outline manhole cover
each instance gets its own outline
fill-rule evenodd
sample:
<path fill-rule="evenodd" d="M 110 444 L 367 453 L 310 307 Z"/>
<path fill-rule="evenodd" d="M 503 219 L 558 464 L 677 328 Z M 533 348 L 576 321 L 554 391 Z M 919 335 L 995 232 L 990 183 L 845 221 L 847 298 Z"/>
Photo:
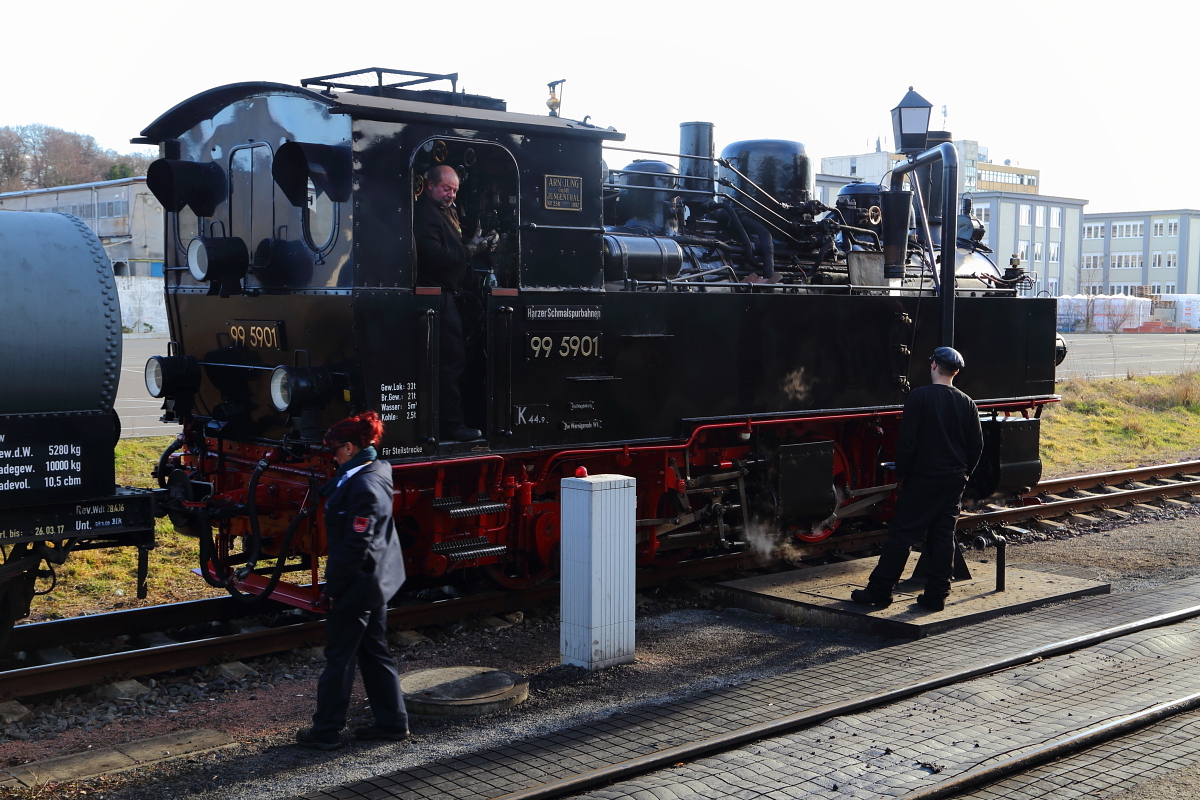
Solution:
<path fill-rule="evenodd" d="M 528 682 L 512 673 L 487 667 L 450 667 L 417 671 L 400 676 L 400 685 L 409 713 L 430 716 L 467 716 L 487 713 L 511 707 L 523 701 L 528 695 Z"/>

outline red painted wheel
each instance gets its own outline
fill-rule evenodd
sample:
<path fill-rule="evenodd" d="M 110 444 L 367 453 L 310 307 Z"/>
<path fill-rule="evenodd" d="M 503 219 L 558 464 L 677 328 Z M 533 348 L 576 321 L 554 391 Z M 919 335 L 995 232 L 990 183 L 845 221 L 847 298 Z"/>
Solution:
<path fill-rule="evenodd" d="M 836 505 L 839 509 L 853 501 L 850 495 L 851 472 L 849 463 L 840 445 L 834 442 L 832 483 L 836 501 Z M 808 529 L 801 529 L 794 532 L 795 539 L 805 542 L 817 542 L 829 538 L 841 523 L 841 518 L 832 515 L 828 518 L 815 523 Z"/>

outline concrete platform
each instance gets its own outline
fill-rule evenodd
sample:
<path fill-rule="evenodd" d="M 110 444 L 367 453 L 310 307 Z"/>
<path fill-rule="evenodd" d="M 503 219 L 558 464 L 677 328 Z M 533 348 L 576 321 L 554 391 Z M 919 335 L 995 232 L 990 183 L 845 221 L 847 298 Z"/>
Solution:
<path fill-rule="evenodd" d="M 880 609 L 849 602 L 850 592 L 865 587 L 878 558 L 870 558 L 737 580 L 718 584 L 714 596 L 725 605 L 778 616 L 794 622 L 862 632 L 887 638 L 921 638 L 996 617 L 1018 613 L 1057 602 L 1110 592 L 1110 585 L 1073 576 L 1010 568 L 1006 572 L 1006 591 L 996 592 L 994 572 L 975 569 L 971 580 L 955 581 L 945 609 L 936 613 L 916 605 L 916 598 L 923 588 L 923 581 L 910 579 L 919 555 L 912 553 L 891 607 Z"/>
<path fill-rule="evenodd" d="M 1089 656 L 1076 652 L 983 676 L 983 684 L 952 684 L 931 692 L 913 693 L 902 710 L 893 703 L 862 714 L 864 699 L 954 670 L 988 669 L 1000 659 L 1103 630 L 1183 611 L 1200 615 L 1200 580 L 1197 576 L 1142 592 L 1090 597 L 886 647 L 799 670 L 637 708 L 500 746 L 434 758 L 406 769 L 298 795 L 307 800 L 494 800 L 553 796 L 570 783 L 569 796 L 587 791 L 592 800 L 685 800 L 720 797 L 801 798 L 902 796 L 1017 748 L 1036 746 L 1057 735 L 1150 705 L 1200 685 L 1200 623 L 1188 622 L 1100 643 Z M 711 766 L 708 757 L 685 763 L 676 748 L 693 743 L 702 746 L 728 735 L 745 736 L 751 743 Z M 777 737 L 778 744 L 759 740 L 761 726 L 786 720 L 799 738 Z M 663 772 L 636 778 L 637 785 L 614 783 L 651 767 L 668 766 Z M 882 785 L 865 792 L 862 775 L 879 768 Z M 1049 782 L 1055 800 L 1080 795 Z M 1029 800 L 1029 793 L 1005 796 Z"/>

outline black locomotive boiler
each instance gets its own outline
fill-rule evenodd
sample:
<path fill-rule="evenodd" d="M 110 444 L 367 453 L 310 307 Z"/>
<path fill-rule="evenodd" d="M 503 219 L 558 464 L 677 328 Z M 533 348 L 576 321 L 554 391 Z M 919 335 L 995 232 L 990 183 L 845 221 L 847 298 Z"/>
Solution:
<path fill-rule="evenodd" d="M 654 564 L 746 545 L 752 526 L 772 531 L 776 543 L 818 540 L 888 518 L 894 485 L 888 469 L 906 391 L 928 380 L 927 353 L 952 342 L 972 365 L 959 382 L 986 414 L 987 452 L 971 489 L 980 498 L 1036 483 L 1039 411 L 1054 398 L 1055 302 L 1018 296 L 1026 275 L 1016 264 L 997 268 L 979 242 L 978 224 L 958 211 L 956 150 L 947 141 L 912 153 L 886 186 L 849 185 L 831 208 L 814 199 L 812 165 L 800 143 L 774 140 L 738 141 L 716 156 L 712 124 L 683 123 L 680 151 L 610 168 L 624 134 L 581 121 L 508 112 L 503 101 L 455 91 L 455 76 L 375 69 L 303 81 L 301 86 L 250 82 L 219 87 L 183 101 L 149 125 L 135 142 L 161 146 L 147 180 L 166 210 L 166 298 L 173 344 L 147 365 L 147 388 L 185 428 L 158 467 L 172 521 L 199 537 L 203 577 L 239 596 L 266 596 L 313 608 L 324 546 L 316 489 L 333 471 L 320 435 L 330 423 L 363 408 L 381 411 L 388 427 L 380 452 L 394 468 L 396 509 L 409 575 L 443 581 L 479 569 L 506 587 L 535 583 L 553 574 L 558 556 L 558 481 L 580 469 L 635 476 L 639 563 Z M 484 432 L 478 442 L 439 442 L 439 288 L 419 284 L 412 215 L 428 169 L 441 164 L 457 170 L 462 228 L 498 231 L 499 247 L 475 259 L 473 290 L 461 296 L 470 356 L 464 380 L 467 424 Z"/>
<path fill-rule="evenodd" d="M 0 344 L 0 647 L 16 621 L 28 615 L 35 592 L 53 587 L 54 568 L 79 550 L 120 546 L 138 548 L 137 596 L 145 598 L 149 550 L 155 546 L 153 491 L 115 486 L 114 449 L 121 428 L 113 406 L 120 377 L 122 338 L 120 308 L 111 265 L 97 237 L 85 223 L 69 215 L 0 211 Z"/>

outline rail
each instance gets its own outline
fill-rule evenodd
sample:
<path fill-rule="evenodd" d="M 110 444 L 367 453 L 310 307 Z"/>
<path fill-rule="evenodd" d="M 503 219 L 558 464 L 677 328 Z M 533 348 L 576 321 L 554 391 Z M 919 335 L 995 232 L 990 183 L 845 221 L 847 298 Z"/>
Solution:
<path fill-rule="evenodd" d="M 102 683 L 274 653 L 320 644 L 324 640 L 325 622 L 310 615 L 302 621 L 244 633 L 219 636 L 0 672 L 0 701 L 18 697 L 28 697 Z M 227 597 L 19 626 L 13 631 L 23 647 L 43 649 L 83 641 L 93 641 L 155 630 L 166 630 L 245 616 L 246 607 Z M 518 591 L 490 591 L 467 597 L 405 605 L 389 609 L 387 623 L 392 630 L 448 623 L 481 614 L 491 615 L 529 608 L 559 595 L 560 587 L 556 582 Z M 683 577 L 703 577 L 755 564 L 760 557 L 753 553 L 737 553 L 685 562 L 638 574 L 638 588 L 659 585 Z M 269 604 L 269 608 L 283 608 L 282 604 Z"/>
<path fill-rule="evenodd" d="M 0 672 L 0 700 L 30 696 L 240 658 L 248 658 L 320 643 L 324 637 L 324 622 L 311 616 L 276 627 L 241 634 L 212 637 L 115 654 Z M 1040 521 L 1076 515 L 1090 509 L 1112 509 L 1181 496 L 1200 497 L 1200 460 L 1108 472 L 1048 479 L 1012 501 L 1017 504 L 964 513 L 957 524 L 959 533 L 975 530 L 985 532 L 1024 520 Z M 16 626 L 11 637 L 12 649 L 32 651 L 87 641 L 97 641 L 154 630 L 172 630 L 245 616 L 246 608 L 228 597 L 217 598 Z M 478 614 L 493 614 L 526 608 L 558 596 L 560 586 L 547 584 L 527 590 L 487 592 L 463 598 L 400 606 L 388 611 L 389 628 L 416 627 L 451 622 Z M 660 585 L 681 577 L 700 578 L 758 565 L 761 559 L 756 553 L 744 552 L 691 560 L 638 573 L 638 587 Z M 886 538 L 885 528 L 839 534 L 818 542 L 796 542 L 790 557 L 801 560 L 871 550 Z M 283 604 L 267 603 L 257 610 L 269 613 L 285 610 Z M 1069 492 L 1078 496 L 1065 498 L 1058 494 Z"/>

